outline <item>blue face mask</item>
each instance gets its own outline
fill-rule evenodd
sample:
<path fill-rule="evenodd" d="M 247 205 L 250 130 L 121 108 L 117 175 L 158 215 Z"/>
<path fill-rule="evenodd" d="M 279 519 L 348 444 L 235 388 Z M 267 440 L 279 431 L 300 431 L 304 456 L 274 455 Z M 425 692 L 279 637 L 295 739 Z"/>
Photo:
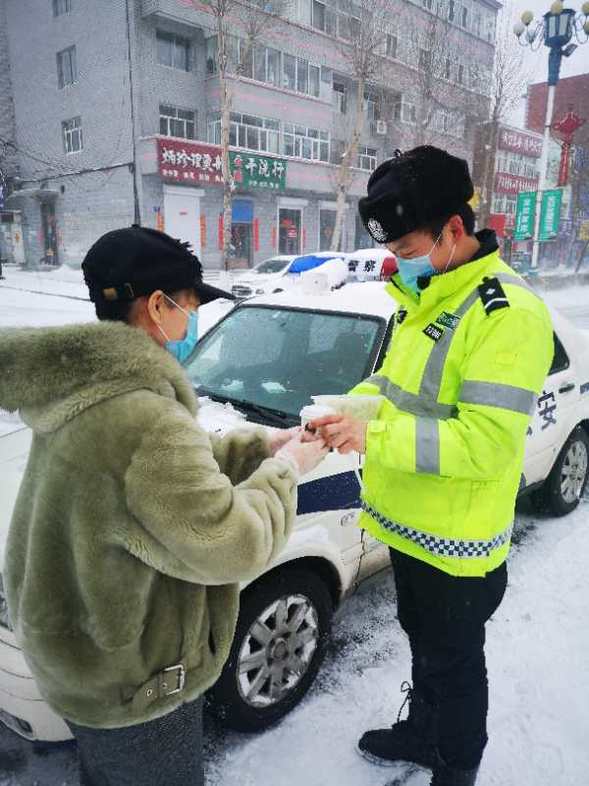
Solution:
<path fill-rule="evenodd" d="M 397 259 L 398 271 L 402 281 L 407 288 L 418 295 L 419 289 L 417 283 L 418 278 L 423 277 L 430 277 L 438 272 L 433 266 L 431 260 L 431 254 L 440 239 L 441 234 L 434 243 L 428 254 L 408 259 L 402 258 L 397 255 Z"/>
<path fill-rule="evenodd" d="M 188 317 L 186 333 L 184 338 L 179 340 L 169 340 L 166 334 L 160 326 L 158 326 L 163 335 L 167 339 L 165 347 L 183 366 L 192 353 L 198 341 L 198 312 L 194 311 L 188 312 L 167 296 L 164 296 Z"/>

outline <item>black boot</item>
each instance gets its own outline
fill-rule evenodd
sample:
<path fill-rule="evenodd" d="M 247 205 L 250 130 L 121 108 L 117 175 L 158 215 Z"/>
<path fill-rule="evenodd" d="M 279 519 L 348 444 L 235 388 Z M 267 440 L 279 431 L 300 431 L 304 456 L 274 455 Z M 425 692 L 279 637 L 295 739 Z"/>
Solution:
<path fill-rule="evenodd" d="M 369 761 L 386 766 L 405 761 L 414 763 L 432 769 L 441 764 L 435 743 L 435 715 L 434 708 L 426 702 L 422 696 L 407 683 L 403 683 L 401 690 L 407 694 L 399 711 L 396 723 L 390 728 L 367 731 L 358 742 L 358 751 Z M 401 721 L 400 717 L 404 706 L 409 701 L 409 712 L 407 720 Z"/>
<path fill-rule="evenodd" d="M 461 770 L 452 768 L 442 764 L 434 769 L 430 786 L 475 786 L 476 779 L 478 771 L 478 767 L 468 770 Z"/>

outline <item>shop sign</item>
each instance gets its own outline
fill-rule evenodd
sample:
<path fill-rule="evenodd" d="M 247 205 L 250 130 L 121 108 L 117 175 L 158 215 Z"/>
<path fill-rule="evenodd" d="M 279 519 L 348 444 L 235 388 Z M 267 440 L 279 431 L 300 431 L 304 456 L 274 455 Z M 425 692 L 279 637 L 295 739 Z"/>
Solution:
<path fill-rule="evenodd" d="M 513 175 L 506 173 L 497 173 L 495 177 L 495 193 L 500 194 L 516 195 L 520 192 L 528 192 L 537 188 L 538 178 L 529 178 Z"/>
<path fill-rule="evenodd" d="M 223 185 L 221 146 L 159 138 L 157 143 L 158 147 L 158 166 L 160 174 L 164 179 L 187 184 L 202 185 Z M 283 191 L 286 186 L 287 161 L 259 154 L 230 151 L 230 168 L 236 185 L 243 189 L 260 188 Z"/>
<path fill-rule="evenodd" d="M 522 155 L 537 158 L 541 158 L 543 141 L 542 138 L 535 137 L 512 129 L 502 128 L 499 135 L 498 146 L 501 149 L 522 154 Z"/>
<path fill-rule="evenodd" d="M 561 213 L 562 193 L 561 189 L 555 189 L 544 191 L 542 195 L 542 202 L 540 222 L 539 240 L 542 241 L 552 240 L 558 235 Z"/>
<path fill-rule="evenodd" d="M 517 197 L 516 213 L 514 233 L 513 238 L 519 241 L 528 239 L 533 237 L 534 230 L 535 208 L 537 195 L 535 191 L 532 192 L 520 192 Z"/>

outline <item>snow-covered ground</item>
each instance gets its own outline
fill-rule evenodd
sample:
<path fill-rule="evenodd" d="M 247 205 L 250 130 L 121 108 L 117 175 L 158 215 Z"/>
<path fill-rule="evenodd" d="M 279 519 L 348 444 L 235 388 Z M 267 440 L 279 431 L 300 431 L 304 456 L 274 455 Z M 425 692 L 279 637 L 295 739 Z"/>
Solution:
<path fill-rule="evenodd" d="M 589 497 L 573 514 L 561 519 L 542 518 L 530 512 L 520 511 L 509 566 L 510 580 L 505 600 L 488 626 L 487 648 L 490 685 L 489 743 L 477 786 L 587 786 L 589 780 L 589 624 L 588 538 Z M 224 732 L 209 720 L 206 737 L 208 784 L 216 786 L 386 786 L 391 774 L 360 759 L 354 751 L 356 740 L 366 728 L 393 723 L 401 699 L 399 684 L 410 675 L 408 646 L 396 619 L 393 581 L 389 570 L 366 585 L 338 612 L 328 657 L 310 694 L 280 725 L 258 736 Z M 60 746 L 39 752 L 0 726 L 0 784 L 7 786 L 72 786 L 77 783 L 73 748 Z M 57 324 L 93 318 L 90 303 L 8 290 L 0 284 L 0 324 Z M 589 328 L 589 289 L 578 288 L 547 293 L 547 299 L 581 327 Z M 423 772 L 411 780 L 411 786 L 426 786 L 429 777 Z"/>

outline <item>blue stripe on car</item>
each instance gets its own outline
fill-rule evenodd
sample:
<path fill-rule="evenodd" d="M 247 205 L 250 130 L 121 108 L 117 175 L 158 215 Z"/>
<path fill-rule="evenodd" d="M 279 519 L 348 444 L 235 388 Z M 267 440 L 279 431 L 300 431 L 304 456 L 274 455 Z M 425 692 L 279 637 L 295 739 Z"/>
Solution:
<path fill-rule="evenodd" d="M 351 471 L 314 480 L 300 485 L 298 491 L 298 515 L 302 515 L 336 510 L 360 508 L 360 485 L 357 474 Z"/>

